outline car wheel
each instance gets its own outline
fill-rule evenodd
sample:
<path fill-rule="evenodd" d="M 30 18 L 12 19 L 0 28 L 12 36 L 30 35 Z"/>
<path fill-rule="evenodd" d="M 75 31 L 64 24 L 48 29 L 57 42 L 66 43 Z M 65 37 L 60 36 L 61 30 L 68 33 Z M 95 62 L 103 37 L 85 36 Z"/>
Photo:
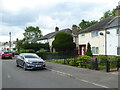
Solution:
<path fill-rule="evenodd" d="M 17 67 L 19 67 L 18 63 L 16 66 Z"/>
<path fill-rule="evenodd" d="M 26 72 L 27 69 L 26 64 L 24 62 L 23 68 Z"/>

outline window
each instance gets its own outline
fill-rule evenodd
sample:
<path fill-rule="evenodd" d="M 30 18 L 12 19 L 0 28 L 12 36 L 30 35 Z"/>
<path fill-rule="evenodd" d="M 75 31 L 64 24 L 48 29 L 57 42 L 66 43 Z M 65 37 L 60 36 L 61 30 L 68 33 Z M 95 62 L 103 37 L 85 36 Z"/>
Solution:
<path fill-rule="evenodd" d="M 92 47 L 92 53 L 94 54 L 98 54 L 99 52 L 99 48 L 97 47 Z"/>
<path fill-rule="evenodd" d="M 117 50 L 117 55 L 120 55 L 120 47 L 118 47 Z"/>
<path fill-rule="evenodd" d="M 120 29 L 118 29 L 116 30 L 117 34 L 120 34 Z"/>
<path fill-rule="evenodd" d="M 91 32 L 91 36 L 94 37 L 98 36 L 98 32 L 96 30 L 95 32 Z"/>
<path fill-rule="evenodd" d="M 85 34 L 81 34 L 81 36 L 85 36 Z"/>

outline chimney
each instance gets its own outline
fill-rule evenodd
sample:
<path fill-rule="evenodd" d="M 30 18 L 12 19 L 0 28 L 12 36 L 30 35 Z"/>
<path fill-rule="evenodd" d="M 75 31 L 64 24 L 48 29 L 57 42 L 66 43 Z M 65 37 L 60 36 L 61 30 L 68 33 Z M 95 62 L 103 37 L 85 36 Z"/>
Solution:
<path fill-rule="evenodd" d="M 59 30 L 59 28 L 57 27 L 55 27 L 55 32 L 58 32 Z"/>
<path fill-rule="evenodd" d="M 78 25 L 77 27 L 77 25 L 73 25 L 72 28 L 72 32 L 73 34 L 77 34 Z"/>
<path fill-rule="evenodd" d="M 115 10 L 115 14 L 116 16 L 120 16 L 120 2 L 119 0 L 118 5 Z"/>

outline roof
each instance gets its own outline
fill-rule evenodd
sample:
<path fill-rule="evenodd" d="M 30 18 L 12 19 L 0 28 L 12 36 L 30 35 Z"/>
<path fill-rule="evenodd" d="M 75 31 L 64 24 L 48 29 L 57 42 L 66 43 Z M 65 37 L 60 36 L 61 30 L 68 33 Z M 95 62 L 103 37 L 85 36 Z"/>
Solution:
<path fill-rule="evenodd" d="M 103 20 L 102 20 L 99 22 L 83 30 L 78 33 L 80 34 L 81 33 L 85 33 L 93 31 L 97 31 L 104 30 L 108 24 L 114 17 L 114 16 L 110 17 L 109 17 Z"/>
<path fill-rule="evenodd" d="M 68 28 L 55 32 L 53 32 L 41 37 L 39 40 L 43 40 L 53 38 L 57 33 L 61 32 L 65 32 L 69 34 L 72 34 L 72 30 Z"/>
<path fill-rule="evenodd" d="M 114 19 L 110 21 L 112 22 L 109 22 L 106 28 L 108 28 L 106 29 L 116 27 L 120 26 L 120 16 L 117 16 L 113 18 Z"/>
<path fill-rule="evenodd" d="M 39 40 L 39 38 L 38 37 L 34 37 L 28 40 L 30 42 L 35 42 Z"/>

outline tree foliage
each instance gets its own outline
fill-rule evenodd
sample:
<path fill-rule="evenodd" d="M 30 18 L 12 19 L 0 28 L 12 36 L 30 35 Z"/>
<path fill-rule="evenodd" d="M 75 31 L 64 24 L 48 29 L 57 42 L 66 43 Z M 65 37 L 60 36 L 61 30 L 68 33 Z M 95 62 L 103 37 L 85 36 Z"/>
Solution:
<path fill-rule="evenodd" d="M 80 23 L 78 27 L 78 29 L 79 31 L 85 29 L 90 26 L 98 22 L 99 21 L 92 20 L 94 21 L 86 21 L 83 19 Z"/>
<path fill-rule="evenodd" d="M 64 32 L 59 32 L 61 33 L 56 34 L 55 39 L 52 44 L 53 45 L 53 49 L 54 47 L 56 51 L 61 52 L 69 52 L 74 50 L 76 46 L 74 42 L 73 44 L 73 39 L 72 35 L 68 34 Z"/>
<path fill-rule="evenodd" d="M 41 50 L 39 49 L 43 48 L 48 51 L 49 51 L 49 43 L 41 44 L 43 43 L 29 43 L 22 40 L 17 40 L 16 43 L 16 50 L 17 48 L 19 52 L 21 49 L 24 50 L 30 50 L 31 49 L 35 51 L 35 52 Z"/>
<path fill-rule="evenodd" d="M 86 55 L 88 56 L 92 56 L 91 46 L 89 42 L 87 45 L 87 50 Z"/>
<path fill-rule="evenodd" d="M 102 20 L 106 18 L 111 16 L 115 16 L 115 9 L 114 9 L 111 11 L 109 10 L 103 13 L 103 16 L 99 19 Z"/>
<path fill-rule="evenodd" d="M 41 30 L 39 30 L 39 27 L 28 26 L 30 27 L 26 27 L 25 32 L 26 33 L 23 33 L 25 40 L 27 40 L 31 38 L 36 37 L 40 38 L 42 35 Z"/>

